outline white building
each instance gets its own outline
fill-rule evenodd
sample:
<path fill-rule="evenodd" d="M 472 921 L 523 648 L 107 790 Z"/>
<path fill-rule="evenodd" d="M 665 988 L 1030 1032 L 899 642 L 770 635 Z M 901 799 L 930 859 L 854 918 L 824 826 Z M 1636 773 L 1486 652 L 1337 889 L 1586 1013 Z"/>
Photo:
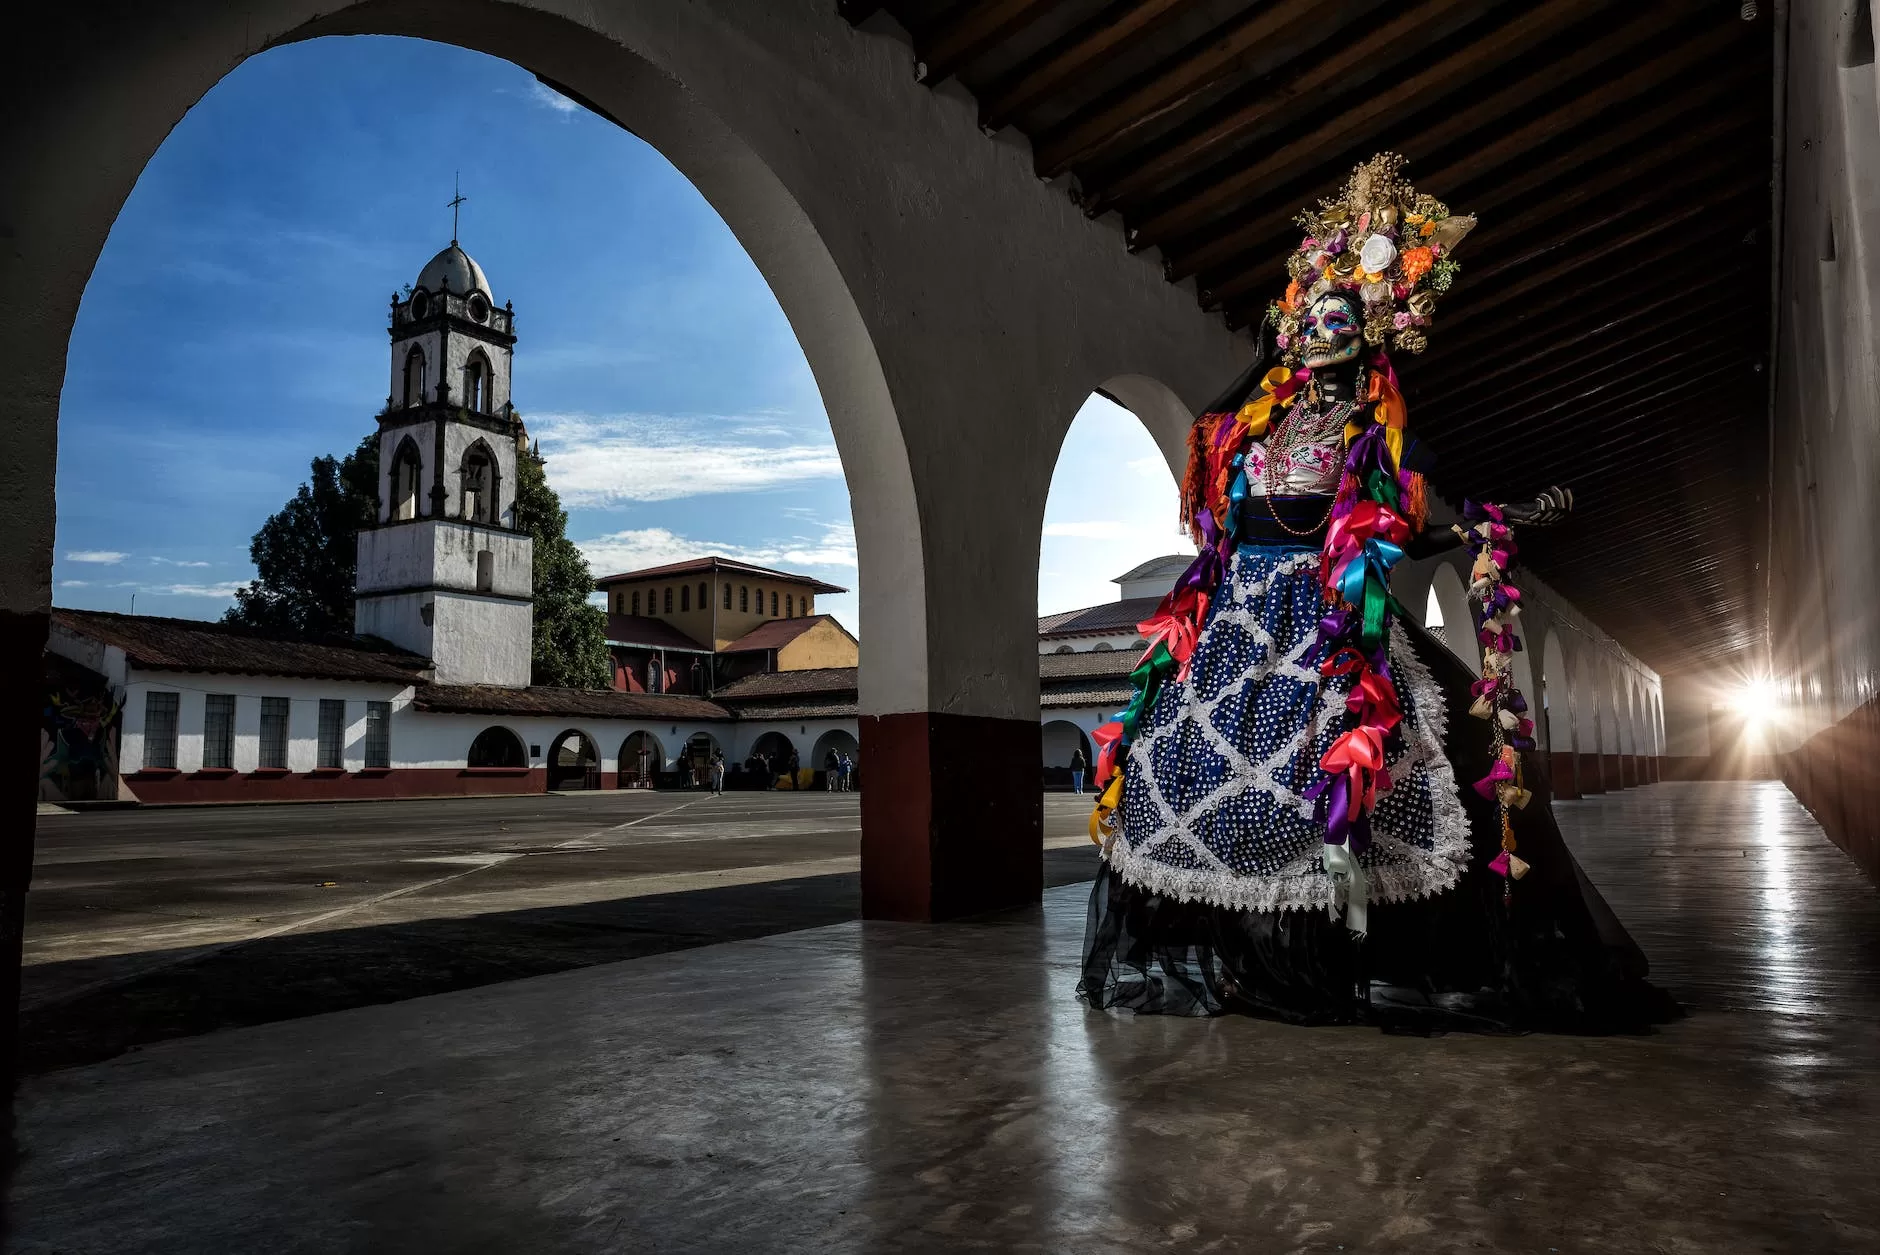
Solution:
<path fill-rule="evenodd" d="M 694 696 L 531 687 L 532 543 L 515 516 L 517 463 L 527 453 L 526 434 L 511 402 L 515 311 L 497 301 L 483 270 L 454 241 L 425 265 L 409 292 L 391 303 L 391 392 L 378 421 L 381 472 L 376 522 L 359 533 L 355 638 L 312 644 L 219 623 L 55 609 L 47 651 L 87 673 L 108 699 L 94 707 L 118 722 L 117 738 L 68 738 L 50 721 L 42 736 L 41 796 L 58 801 L 76 777 L 60 765 L 73 740 L 101 740 L 107 747 L 100 771 L 84 773 L 86 791 L 156 802 L 435 795 L 695 782 L 715 752 L 735 764 L 760 756 L 779 769 L 812 749 L 810 725 L 741 720 L 726 706 Z M 842 730 L 824 720 L 813 733 L 842 732 L 829 742 L 855 753 L 853 711 Z"/>

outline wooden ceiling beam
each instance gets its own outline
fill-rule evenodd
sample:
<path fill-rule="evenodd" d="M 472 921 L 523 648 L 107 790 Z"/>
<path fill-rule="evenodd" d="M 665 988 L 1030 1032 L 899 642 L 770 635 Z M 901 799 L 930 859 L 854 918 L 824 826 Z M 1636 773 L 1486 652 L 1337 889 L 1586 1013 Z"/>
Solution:
<path fill-rule="evenodd" d="M 1064 0 L 978 0 L 954 16 L 942 18 L 915 43 L 918 56 L 917 78 L 928 85 L 942 81 L 1004 39 L 1012 36 L 1056 6 Z"/>
<path fill-rule="evenodd" d="M 1640 139 L 1689 116 L 1701 123 L 1713 120 L 1711 103 L 1737 84 L 1730 80 L 1686 94 L 1669 96 L 1652 107 L 1633 114 L 1617 124 L 1589 134 L 1572 147 L 1503 182 L 1461 210 L 1473 213 L 1490 208 L 1583 169 L 1592 174 L 1606 167 L 1613 152 L 1622 151 Z M 1290 200 L 1240 227 L 1206 239 L 1189 248 L 1136 231 L 1129 235 L 1132 248 L 1160 247 L 1166 256 L 1164 268 L 1169 278 L 1177 281 L 1257 250 L 1269 250 L 1277 238 L 1283 251 L 1290 251 L 1286 228 L 1297 211 Z M 1456 166 L 1434 178 L 1415 180 L 1422 187 L 1444 186 L 1444 175 L 1453 176 Z"/>
<path fill-rule="evenodd" d="M 1342 151 L 1385 128 L 1394 115 L 1409 115 L 1446 92 L 1469 83 L 1507 59 L 1514 58 L 1580 20 L 1596 7 L 1583 0 L 1557 0 L 1534 6 L 1484 37 L 1468 41 L 1420 70 L 1362 98 L 1304 134 L 1291 138 L 1264 156 L 1222 177 L 1205 179 L 1169 207 L 1142 220 L 1138 231 L 1154 239 L 1181 235 L 1271 187 L 1280 186 L 1306 172 L 1327 153 Z M 1164 157 L 1150 161 L 1118 185 L 1117 198 L 1164 177 L 1170 169 L 1188 164 L 1248 130 L 1291 97 L 1285 94 L 1269 100 L 1264 98 L 1243 108 L 1226 126 L 1169 149 Z M 1426 28 L 1429 20 L 1419 11 L 1410 9 L 1334 55 L 1334 63 L 1347 59 L 1355 65 L 1375 60 Z M 1342 69 L 1324 79 L 1334 84 L 1349 71 Z M 1489 9 L 1484 4 L 1479 11 L 1457 15 L 1474 18 Z M 1296 93 L 1309 95 L 1317 83 Z M 1313 66 L 1301 78 L 1318 72 Z"/>
<path fill-rule="evenodd" d="M 1195 0 L 1120 0 L 1050 44 L 986 91 L 980 111 L 980 126 L 989 133 L 1009 124 L 1019 115 L 1077 77 L 1086 74 L 1131 41 L 1145 38 L 1191 5 Z"/>
<path fill-rule="evenodd" d="M 1099 182 L 1094 196 L 1086 184 L 1085 207 L 1093 216 L 1138 198 L 1139 194 L 1186 177 L 1252 135 L 1281 114 L 1324 89 L 1335 88 L 1361 68 L 1405 57 L 1493 10 L 1493 3 L 1484 2 L 1433 13 L 1413 7 L 1335 49 L 1327 58 L 1309 61 L 1275 84 L 1256 86 L 1251 99 L 1188 138 L 1160 146 L 1146 161 L 1125 160 L 1127 172 L 1113 182 Z M 1199 200 L 1212 205 L 1272 184 L 1303 162 L 1301 152 L 1324 152 L 1353 132 L 1373 127 L 1377 120 L 1446 76 L 1459 78 L 1479 72 L 1483 64 L 1519 46 L 1533 44 L 1587 12 L 1587 0 L 1552 0 L 1533 9 L 1479 41 L 1466 42 L 1448 56 L 1362 100 L 1307 135 L 1289 139 L 1268 156 L 1225 177 L 1221 183 L 1206 183 L 1162 215 L 1180 214 Z M 1141 228 L 1157 235 L 1156 217 Z"/>
<path fill-rule="evenodd" d="M 1308 17 L 1320 5 L 1313 0 L 1277 0 L 1246 11 L 1239 19 L 1212 32 L 1165 60 L 1141 84 L 1060 127 L 1034 138 L 1034 168 L 1041 178 L 1057 178 L 1075 164 L 1182 108 L 1224 80 L 1243 72 L 1267 43 L 1292 24 Z"/>

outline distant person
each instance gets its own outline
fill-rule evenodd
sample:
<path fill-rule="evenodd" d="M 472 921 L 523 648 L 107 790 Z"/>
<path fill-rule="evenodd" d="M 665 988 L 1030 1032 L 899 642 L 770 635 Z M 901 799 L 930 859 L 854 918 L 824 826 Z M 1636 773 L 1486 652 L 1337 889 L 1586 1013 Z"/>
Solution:
<path fill-rule="evenodd" d="M 772 790 L 776 789 L 776 776 L 773 762 L 769 755 L 760 755 L 759 759 L 764 775 L 766 790 Z"/>
<path fill-rule="evenodd" d="M 840 787 L 840 757 L 836 751 L 832 750 L 826 754 L 824 765 L 826 791 L 838 791 Z"/>
<path fill-rule="evenodd" d="M 1084 778 L 1087 765 L 1087 761 L 1081 747 L 1075 748 L 1069 762 L 1074 792 L 1081 795 L 1084 791 Z"/>
<path fill-rule="evenodd" d="M 840 755 L 838 770 L 840 791 L 846 792 L 851 791 L 854 765 L 853 761 L 845 751 Z"/>
<path fill-rule="evenodd" d="M 711 792 L 715 795 L 722 795 L 726 771 L 726 761 L 722 751 L 714 751 L 710 761 Z"/>
<path fill-rule="evenodd" d="M 799 787 L 800 758 L 796 751 L 792 749 L 787 761 L 787 769 L 790 786 L 793 790 Z"/>

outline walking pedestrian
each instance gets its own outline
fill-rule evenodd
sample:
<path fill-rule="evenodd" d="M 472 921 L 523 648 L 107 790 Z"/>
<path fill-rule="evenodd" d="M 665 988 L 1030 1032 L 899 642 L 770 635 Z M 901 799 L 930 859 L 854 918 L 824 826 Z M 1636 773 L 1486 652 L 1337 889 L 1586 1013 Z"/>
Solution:
<path fill-rule="evenodd" d="M 840 759 L 837 751 L 831 750 L 826 754 L 824 765 L 826 791 L 838 791 L 840 784 Z"/>
<path fill-rule="evenodd" d="M 851 780 L 854 764 L 848 753 L 842 752 L 839 758 L 840 791 L 846 792 L 851 791 Z"/>
<path fill-rule="evenodd" d="M 713 795 L 722 795 L 726 769 L 726 762 L 723 752 L 720 750 L 713 753 L 710 764 L 711 788 Z"/>
<path fill-rule="evenodd" d="M 1084 793 L 1084 779 L 1087 762 L 1081 747 L 1075 748 L 1069 762 L 1074 792 L 1080 795 Z"/>

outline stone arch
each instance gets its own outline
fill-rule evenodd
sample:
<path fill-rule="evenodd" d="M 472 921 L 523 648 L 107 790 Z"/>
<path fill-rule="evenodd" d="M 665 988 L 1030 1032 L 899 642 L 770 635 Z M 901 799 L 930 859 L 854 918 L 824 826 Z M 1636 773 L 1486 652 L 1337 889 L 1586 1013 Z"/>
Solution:
<path fill-rule="evenodd" d="M 467 752 L 467 766 L 472 769 L 503 768 L 527 768 L 529 764 L 526 744 L 521 736 L 507 726 L 493 725 L 482 730 L 472 741 Z"/>
<path fill-rule="evenodd" d="M 686 740 L 675 766 L 682 774 L 685 784 L 691 787 L 706 787 L 709 783 L 709 766 L 712 756 L 722 752 L 722 746 L 715 735 L 708 731 L 700 730 L 691 734 Z"/>
<path fill-rule="evenodd" d="M 473 348 L 467 356 L 463 367 L 462 400 L 464 407 L 474 413 L 485 414 L 492 412 L 493 369 L 489 358 L 482 348 Z"/>
<path fill-rule="evenodd" d="M 1477 677 L 1481 675 L 1481 649 L 1476 640 L 1473 617 L 1464 583 L 1455 566 L 1446 561 L 1437 565 L 1431 576 L 1429 599 L 1440 609 L 1442 622 L 1441 630 L 1433 632 Z"/>
<path fill-rule="evenodd" d="M 859 767 L 861 750 L 857 738 L 843 728 L 826 730 L 815 742 L 806 765 L 819 773 L 826 771 L 826 759 L 831 752 L 847 755 L 853 764 Z"/>
<path fill-rule="evenodd" d="M 421 405 L 426 400 L 427 380 L 427 367 L 426 358 L 422 348 L 415 344 L 408 349 L 403 366 L 400 404 L 407 408 Z"/>
<path fill-rule="evenodd" d="M 1081 728 L 1069 720 L 1058 719 L 1042 723 L 1040 730 L 1041 750 L 1044 767 L 1066 769 L 1071 766 L 1072 751 L 1081 750 L 1087 767 L 1094 763 L 1091 743 Z"/>
<path fill-rule="evenodd" d="M 500 523 L 500 504 L 501 500 L 500 465 L 494 451 L 484 438 L 478 437 L 465 448 L 457 469 L 459 514 L 467 522 Z"/>
<path fill-rule="evenodd" d="M 388 519 L 395 521 L 414 520 L 422 515 L 423 489 L 423 456 L 415 440 L 408 434 L 400 439 L 393 457 L 388 475 L 389 489 Z"/>
<path fill-rule="evenodd" d="M 1550 629 L 1543 634 L 1540 646 L 1540 672 L 1538 692 L 1530 697 L 1532 715 L 1542 739 L 1538 742 L 1546 751 L 1554 795 L 1558 798 L 1575 798 L 1580 794 L 1569 667 L 1558 633 Z"/>

